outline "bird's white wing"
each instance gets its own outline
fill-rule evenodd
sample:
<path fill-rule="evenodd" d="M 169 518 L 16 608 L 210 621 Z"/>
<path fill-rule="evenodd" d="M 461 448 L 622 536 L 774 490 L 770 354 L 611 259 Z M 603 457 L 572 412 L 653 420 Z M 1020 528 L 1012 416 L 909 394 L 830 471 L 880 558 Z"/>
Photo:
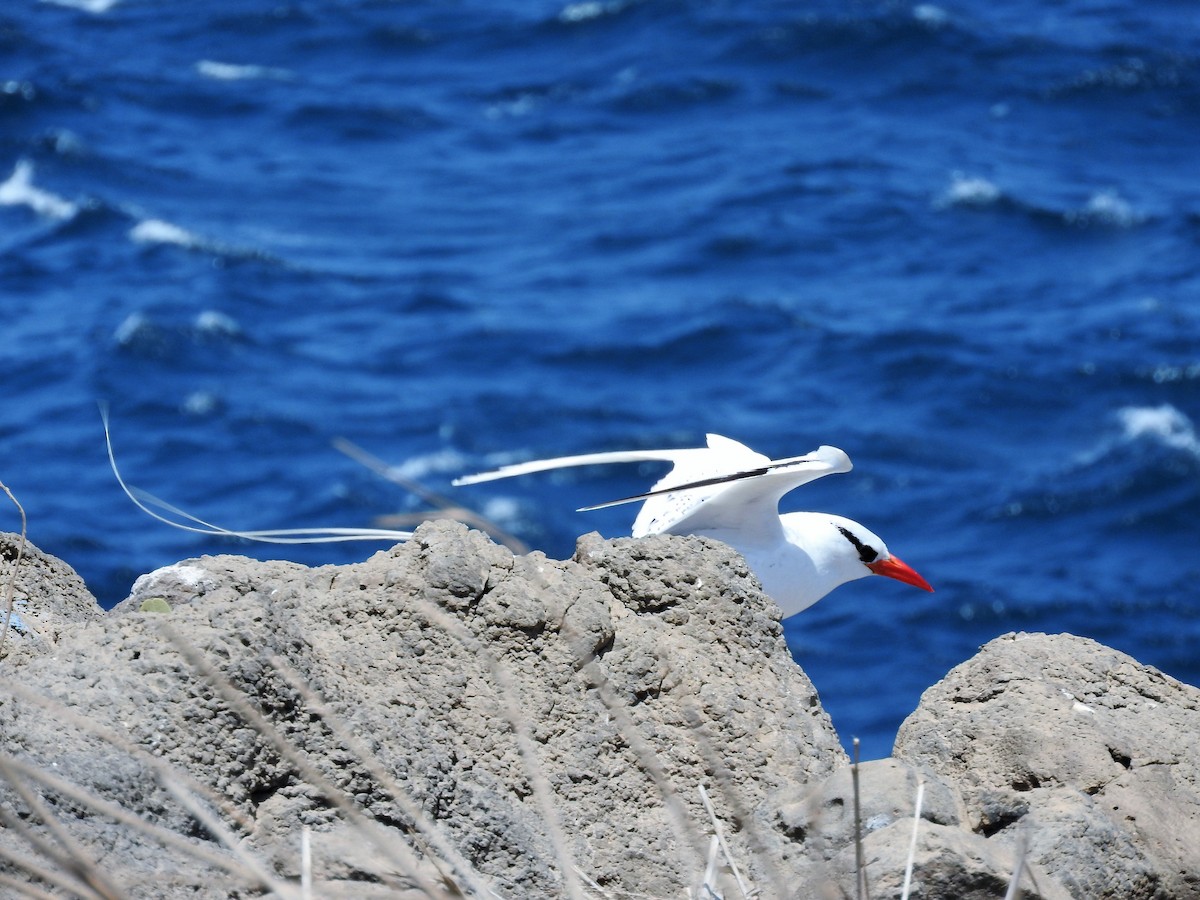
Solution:
<path fill-rule="evenodd" d="M 592 465 L 655 461 L 677 463 L 686 459 L 688 454 L 707 451 L 691 449 L 616 451 L 568 456 L 507 465 L 497 469 L 457 478 L 451 483 L 456 486 L 462 486 L 562 468 Z"/>
<path fill-rule="evenodd" d="M 673 463 L 673 468 L 651 488 L 650 494 L 663 491 L 661 496 L 650 497 L 637 517 L 632 534 L 636 536 L 665 531 L 684 514 L 708 495 L 723 488 L 719 486 L 704 494 L 694 491 L 679 495 L 666 493 L 672 487 L 769 463 L 769 459 L 738 442 L 720 435 L 708 434 L 706 447 L 696 448 L 604 452 L 569 456 L 508 465 L 495 470 L 458 478 L 452 483 L 459 486 L 561 468 L 589 465 L 653 461 Z M 648 495 L 639 495 L 640 500 Z"/>
<path fill-rule="evenodd" d="M 649 492 L 588 508 L 593 509 L 642 500 L 646 501 L 635 523 L 634 536 L 672 531 L 678 533 L 733 531 L 748 537 L 757 532 L 765 534 L 778 529 L 778 502 L 791 490 L 825 475 L 848 472 L 852 467 L 849 457 L 839 448 L 823 446 L 804 456 L 773 460 L 756 453 L 747 466 L 717 468 L 707 467 L 693 477 L 679 478 L 682 467 L 678 466 Z"/>
<path fill-rule="evenodd" d="M 454 485 L 465 485 L 555 469 L 587 465 L 653 461 L 671 462 L 674 467 L 647 492 L 585 509 L 592 509 L 644 500 L 631 532 L 635 537 L 670 531 L 687 532 L 733 528 L 744 531 L 759 527 L 778 527 L 778 500 L 790 490 L 826 474 L 849 471 L 852 463 L 843 451 L 827 446 L 804 456 L 774 461 L 734 440 L 715 434 L 708 434 L 706 448 L 602 452 L 526 462 L 456 479 Z"/>
<path fill-rule="evenodd" d="M 666 532 L 683 521 L 709 499 L 727 488 L 715 480 L 734 472 L 752 469 L 770 463 L 769 458 L 736 441 L 717 434 L 707 434 L 707 447 L 692 451 L 691 455 L 678 461 L 673 469 L 653 486 L 648 492 L 630 499 L 645 499 L 644 503 L 635 520 L 632 531 L 634 537 Z M 695 485 L 692 489 L 685 491 L 677 490 L 681 485 Z"/>

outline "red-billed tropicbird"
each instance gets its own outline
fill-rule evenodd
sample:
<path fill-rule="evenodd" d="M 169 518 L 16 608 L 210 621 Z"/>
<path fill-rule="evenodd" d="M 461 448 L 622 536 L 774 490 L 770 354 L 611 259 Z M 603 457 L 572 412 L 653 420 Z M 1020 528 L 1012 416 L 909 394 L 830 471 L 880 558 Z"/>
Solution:
<path fill-rule="evenodd" d="M 837 515 L 809 512 L 778 513 L 779 500 L 789 491 L 825 475 L 851 471 L 852 465 L 845 451 L 825 445 L 803 456 L 772 460 L 734 440 L 710 433 L 705 448 L 603 452 L 520 463 L 457 479 L 454 485 L 465 485 L 564 467 L 664 460 L 674 466 L 649 492 L 586 508 L 582 511 L 645 500 L 631 530 L 634 537 L 660 533 L 704 535 L 725 542 L 741 553 L 769 595 L 780 605 L 784 618 L 805 609 L 843 583 L 877 573 L 929 591 L 934 590 L 921 575 L 890 552 L 881 539 L 859 523 Z"/>

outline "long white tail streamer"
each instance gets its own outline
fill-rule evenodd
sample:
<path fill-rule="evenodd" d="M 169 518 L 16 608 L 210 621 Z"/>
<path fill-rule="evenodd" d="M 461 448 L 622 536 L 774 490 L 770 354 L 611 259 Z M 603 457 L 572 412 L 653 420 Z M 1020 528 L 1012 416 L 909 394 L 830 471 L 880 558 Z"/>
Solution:
<path fill-rule="evenodd" d="M 241 531 L 224 528 L 194 516 L 146 492 L 127 484 L 120 472 L 116 462 L 112 442 L 107 408 L 102 404 L 101 411 L 109 463 L 120 488 L 138 508 L 151 517 L 172 527 L 186 531 L 213 536 L 233 537 L 251 541 L 279 544 L 304 544 L 375 540 L 396 542 L 410 539 L 413 532 L 368 528 L 305 528 Z M 160 513 L 155 509 L 164 511 L 191 524 L 178 521 Z"/>

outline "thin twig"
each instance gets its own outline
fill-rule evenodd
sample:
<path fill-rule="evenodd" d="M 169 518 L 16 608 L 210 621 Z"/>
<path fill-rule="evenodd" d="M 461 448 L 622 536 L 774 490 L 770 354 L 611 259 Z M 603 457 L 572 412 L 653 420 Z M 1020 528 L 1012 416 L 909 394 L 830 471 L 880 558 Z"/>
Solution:
<path fill-rule="evenodd" d="M 13 757 L 0 757 L 14 773 L 26 779 L 40 782 L 48 788 L 69 800 L 123 825 L 127 826 L 169 848 L 179 850 L 201 862 L 223 870 L 237 878 L 246 880 L 247 871 L 228 857 L 204 844 L 190 840 L 168 829 L 150 822 L 121 806 L 54 775 L 42 768 L 30 765 Z"/>
<path fill-rule="evenodd" d="M 708 814 L 716 837 L 733 874 L 743 898 L 749 898 L 751 893 L 736 862 L 733 854 L 726 841 L 714 808 L 703 785 L 699 784 L 698 788 L 702 803 Z"/>
<path fill-rule="evenodd" d="M 10 764 L 10 760 L 0 757 L 0 776 L 7 780 L 17 794 L 34 815 L 39 818 L 59 844 L 62 850 L 57 850 L 39 841 L 39 848 L 87 886 L 96 896 L 111 900 L 120 900 L 126 895 L 100 868 L 83 846 L 57 818 Z M 26 831 L 26 839 L 30 838 L 30 833 Z"/>
<path fill-rule="evenodd" d="M 426 487 L 419 482 L 403 475 L 385 461 L 347 439 L 339 437 L 332 442 L 335 448 L 381 477 L 403 488 L 438 510 L 446 517 L 483 530 L 518 555 L 529 553 L 530 547 L 487 517 L 466 507 L 452 499 Z M 417 513 L 410 517 L 386 517 L 390 521 L 409 521 L 418 522 L 430 517 L 430 513 Z"/>
<path fill-rule="evenodd" d="M 1028 836 L 1026 830 L 1022 827 L 1018 831 L 1017 848 L 1017 862 L 1006 892 L 1004 900 L 1017 900 L 1021 891 L 1020 884 L 1027 864 L 1028 846 Z"/>
<path fill-rule="evenodd" d="M 865 863 L 861 816 L 859 768 L 860 741 L 856 736 L 853 740 L 853 761 L 851 769 L 852 779 L 855 840 L 856 872 L 856 893 L 858 900 L 867 900 L 869 893 Z"/>
<path fill-rule="evenodd" d="M 272 666 L 301 697 L 309 708 L 341 743 L 343 747 L 355 755 L 367 771 L 391 796 L 404 815 L 411 819 L 418 834 L 478 895 L 485 896 L 494 893 L 471 864 L 444 835 L 441 828 L 423 812 L 421 808 L 370 750 L 364 746 L 327 703 L 306 684 L 300 674 L 278 655 L 268 659 Z M 428 852 L 426 858 L 436 866 L 438 857 Z"/>
<path fill-rule="evenodd" d="M 230 707 L 274 746 L 277 751 L 293 765 L 304 780 L 322 792 L 326 798 L 358 826 L 361 834 L 385 856 L 399 861 L 401 869 L 416 881 L 420 887 L 432 896 L 438 896 L 439 890 L 422 872 L 411 849 L 395 838 L 376 822 L 367 817 L 361 808 L 304 756 L 288 739 L 281 735 L 272 722 L 248 701 L 244 694 L 206 660 L 200 652 L 173 629 L 164 623 L 160 627 L 172 643 L 194 669 L 202 675 Z M 386 874 L 376 873 L 380 877 L 387 880 Z"/>
<path fill-rule="evenodd" d="M 918 778 L 918 782 L 914 808 L 914 820 L 902 891 L 901 900 L 908 900 L 910 893 L 917 846 L 918 830 L 921 816 L 925 783 L 923 779 Z"/>

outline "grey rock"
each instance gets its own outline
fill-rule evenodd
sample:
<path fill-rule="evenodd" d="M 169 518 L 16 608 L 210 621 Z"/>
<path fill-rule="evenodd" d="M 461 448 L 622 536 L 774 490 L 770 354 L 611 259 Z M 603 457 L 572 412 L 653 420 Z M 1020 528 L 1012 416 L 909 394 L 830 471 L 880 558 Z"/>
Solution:
<path fill-rule="evenodd" d="M 863 762 L 858 766 L 859 794 L 858 826 L 855 819 L 854 779 L 852 767 L 844 767 L 816 783 L 793 788 L 778 806 L 777 827 L 795 841 L 805 845 L 811 854 L 828 860 L 855 843 L 856 827 L 865 835 L 884 829 L 901 820 L 911 821 L 915 811 L 918 789 L 921 784 L 921 819 L 935 824 L 959 826 L 964 813 L 957 789 L 935 775 L 894 759 Z"/>
<path fill-rule="evenodd" d="M 0 804 L 21 827 L 0 830 L 0 850 L 30 856 L 29 839 L 46 839 L 44 817 L 11 784 L 33 785 L 49 805 L 68 811 L 80 846 L 128 897 L 227 897 L 255 891 L 235 852 L 247 852 L 277 878 L 297 879 L 301 832 L 308 827 L 324 896 L 396 895 L 440 885 L 455 866 L 435 844 L 440 838 L 466 861 L 452 877 L 467 885 L 464 868 L 504 896 L 557 896 L 576 867 L 614 896 L 678 895 L 700 883 L 712 833 L 719 828 L 746 878 L 763 884 L 776 835 L 755 835 L 753 810 L 790 785 L 830 774 L 846 760 L 811 684 L 790 659 L 775 609 L 728 547 L 696 538 L 582 539 L 575 561 L 554 562 L 537 553 L 519 558 L 461 526 L 438 522 L 420 527 L 414 539 L 356 565 L 313 568 L 225 556 L 192 559 L 145 577 L 114 613 L 62 635 L 54 655 L 23 660 L 15 679 L 53 700 L 51 715 L 31 704 L 24 688 L 0 693 L 0 733 L 7 765 Z M 101 814 L 100 801 L 110 802 L 210 855 L 160 846 Z M 211 804 L 234 838 L 221 848 L 173 794 L 181 786 Z M 349 798 L 385 835 L 376 845 L 363 837 L 374 832 L 335 806 L 331 796 Z M 34 771 L 49 771 L 99 799 L 66 799 Z M 231 686 L 261 714 L 256 725 L 225 696 Z M 169 614 L 140 611 L 148 598 L 166 602 Z M 703 785 L 715 810 L 715 824 L 699 799 Z"/>
<path fill-rule="evenodd" d="M 311 872 L 315 897 L 346 898 L 453 897 L 457 888 L 507 897 L 564 897 L 571 872 L 591 882 L 592 896 L 740 896 L 739 877 L 763 898 L 853 898 L 861 854 L 873 899 L 900 897 L 912 845 L 917 784 L 923 784 L 910 896 L 933 900 L 1002 897 L 1019 868 L 1023 898 L 1197 898 L 1200 867 L 1200 693 L 1097 643 L 1066 635 L 1009 635 L 994 641 L 931 688 L 899 734 L 893 757 L 859 766 L 860 830 L 855 826 L 852 773 L 813 687 L 787 654 L 775 604 L 764 596 L 742 558 L 720 543 L 697 537 L 581 538 L 571 561 L 513 555 L 475 532 L 445 522 L 423 525 L 412 540 L 354 565 L 314 567 L 225 556 L 188 560 L 139 578 L 128 599 L 104 616 L 68 566 L 33 550 L 17 581 L 26 609 L 38 610 L 38 631 L 0 664 L 0 884 L 36 885 L 56 895 L 216 898 L 295 894 L 303 872 Z"/>
<path fill-rule="evenodd" d="M 1017 849 L 982 837 L 954 826 L 922 822 L 917 831 L 915 852 L 911 851 L 913 840 L 913 819 L 900 819 L 865 836 L 862 850 L 869 897 L 879 900 L 904 897 L 905 876 L 911 853 L 912 873 L 908 896 L 925 900 L 997 900 L 1005 896 L 1019 865 Z M 1027 863 L 1020 896 L 1025 900 L 1070 900 L 1071 894 L 1041 867 Z M 847 846 L 836 855 L 830 865 L 831 876 L 842 888 L 842 896 L 853 897 L 857 867 L 855 846 Z"/>
<path fill-rule="evenodd" d="M 11 624 L 0 657 L 9 656 L 9 663 L 15 663 L 18 658 L 44 653 L 50 650 L 64 633 L 70 632 L 76 625 L 100 618 L 103 612 L 81 578 L 64 562 L 43 552 L 27 540 L 20 550 L 21 539 L 19 534 L 0 532 L 0 630 L 7 615 L 8 590 L 11 585 L 13 604 Z M 18 553 L 22 553 L 20 567 L 16 566 Z"/>
<path fill-rule="evenodd" d="M 1030 860 L 1055 873 L 1077 898 L 1192 898 L 1200 896 L 1200 692 L 1109 648 L 1073 635 L 1009 634 L 995 640 L 925 693 L 917 710 L 901 726 L 893 755 L 934 771 L 960 787 L 970 828 L 1001 842 L 1028 839 Z"/>

